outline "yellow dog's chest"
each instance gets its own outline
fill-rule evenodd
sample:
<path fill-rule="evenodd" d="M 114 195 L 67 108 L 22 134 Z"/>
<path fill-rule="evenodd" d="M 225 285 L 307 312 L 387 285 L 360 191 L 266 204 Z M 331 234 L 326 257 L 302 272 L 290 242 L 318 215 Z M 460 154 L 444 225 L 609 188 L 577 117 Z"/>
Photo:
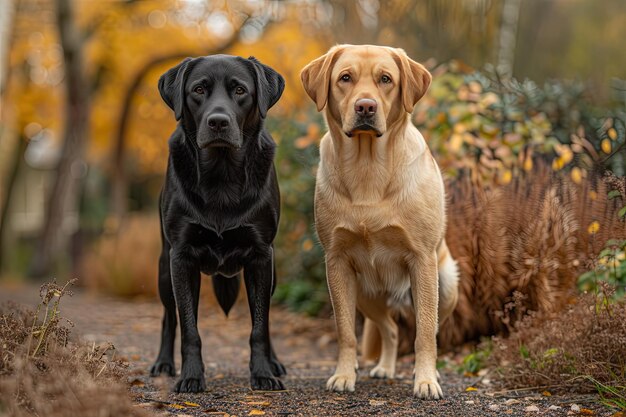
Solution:
<path fill-rule="evenodd" d="M 360 287 L 366 294 L 373 295 L 383 293 L 397 294 L 399 296 L 409 289 L 410 285 L 408 270 L 408 263 L 415 251 L 406 229 L 398 224 L 378 225 L 362 221 L 356 224 L 348 225 L 337 225 L 333 231 L 333 245 L 346 259 L 355 270 Z"/>

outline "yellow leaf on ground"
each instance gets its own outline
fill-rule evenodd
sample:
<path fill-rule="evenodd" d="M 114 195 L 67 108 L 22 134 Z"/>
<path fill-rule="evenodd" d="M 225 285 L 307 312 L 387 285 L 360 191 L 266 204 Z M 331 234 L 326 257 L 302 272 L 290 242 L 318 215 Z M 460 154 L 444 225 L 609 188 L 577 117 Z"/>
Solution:
<path fill-rule="evenodd" d="M 471 387 L 467 387 L 465 390 L 466 392 L 477 391 L 477 388 L 470 386 Z"/>
<path fill-rule="evenodd" d="M 190 402 L 185 401 L 183 404 L 190 407 L 199 407 L 200 405 L 196 403 Z"/>
<path fill-rule="evenodd" d="M 268 401 L 248 401 L 244 403 L 249 405 L 264 406 L 269 406 L 270 404 L 270 402 Z"/>
<path fill-rule="evenodd" d="M 179 409 L 185 409 L 185 406 L 178 404 L 170 404 L 169 406 L 170 408 Z"/>
<path fill-rule="evenodd" d="M 248 413 L 249 416 L 260 415 L 265 415 L 265 412 L 260 410 L 254 409 Z"/>
<path fill-rule="evenodd" d="M 547 396 L 548 397 L 553 395 L 548 391 L 543 391 L 542 394 L 543 396 Z"/>

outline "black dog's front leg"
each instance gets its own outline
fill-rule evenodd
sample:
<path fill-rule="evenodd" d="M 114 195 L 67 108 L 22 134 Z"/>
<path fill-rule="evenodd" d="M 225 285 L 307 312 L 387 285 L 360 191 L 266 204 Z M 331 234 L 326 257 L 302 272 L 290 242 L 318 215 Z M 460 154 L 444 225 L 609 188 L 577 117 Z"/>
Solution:
<path fill-rule="evenodd" d="M 176 305 L 172 284 L 170 269 L 169 247 L 167 242 L 163 241 L 163 249 L 159 261 L 159 272 L 158 285 L 160 298 L 164 307 L 164 315 L 162 323 L 162 329 L 161 344 L 158 356 L 150 371 L 151 376 L 155 377 L 164 374 L 175 376 L 174 353 L 174 344 L 177 324 Z"/>
<path fill-rule="evenodd" d="M 200 392 L 205 390 L 206 386 L 204 374 L 204 367 L 201 355 L 201 341 L 197 327 L 197 313 L 200 284 L 200 273 L 197 261 L 181 253 L 170 251 L 170 265 L 173 287 L 180 320 L 182 340 L 181 345 L 182 363 L 181 376 L 174 389 L 177 392 Z"/>
<path fill-rule="evenodd" d="M 251 386 L 253 390 L 284 390 L 284 384 L 275 377 L 284 372 L 284 368 L 276 358 L 272 351 L 269 333 L 269 312 L 272 284 L 272 260 L 270 256 L 269 259 L 258 259 L 245 267 L 244 274 L 252 322 L 252 329 L 250 339 L 251 356 L 250 360 Z"/>

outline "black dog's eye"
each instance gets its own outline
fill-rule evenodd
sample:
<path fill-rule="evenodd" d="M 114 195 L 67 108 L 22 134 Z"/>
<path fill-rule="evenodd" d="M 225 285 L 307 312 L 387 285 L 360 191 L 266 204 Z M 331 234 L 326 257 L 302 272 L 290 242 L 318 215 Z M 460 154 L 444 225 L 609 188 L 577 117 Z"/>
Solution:
<path fill-rule="evenodd" d="M 383 75 L 381 78 L 381 82 L 387 84 L 392 82 L 390 81 L 392 81 L 390 77 L 386 75 Z"/>
<path fill-rule="evenodd" d="M 351 81 L 351 76 L 349 74 L 345 74 L 341 76 L 340 80 L 344 82 L 348 82 Z"/>
<path fill-rule="evenodd" d="M 242 86 L 238 86 L 237 88 L 236 86 L 235 93 L 237 95 L 241 95 L 245 94 L 246 91 L 245 90 Z"/>
<path fill-rule="evenodd" d="M 204 94 L 204 88 L 201 86 L 197 86 L 192 90 L 197 94 Z"/>

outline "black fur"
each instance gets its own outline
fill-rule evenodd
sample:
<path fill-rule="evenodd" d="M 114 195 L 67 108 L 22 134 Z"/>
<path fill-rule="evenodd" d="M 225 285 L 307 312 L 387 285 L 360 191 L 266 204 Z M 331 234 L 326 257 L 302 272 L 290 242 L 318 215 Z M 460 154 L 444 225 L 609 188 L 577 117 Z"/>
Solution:
<path fill-rule="evenodd" d="M 173 353 L 178 311 L 182 336 L 181 351 L 183 360 L 180 379 L 175 386 L 176 392 L 200 392 L 206 388 L 197 320 L 201 272 L 212 275 L 214 289 L 221 307 L 227 315 L 236 299 L 242 272 L 247 291 L 252 321 L 250 370 L 252 389 L 270 390 L 285 389 L 278 378 L 286 372 L 274 354 L 270 340 L 268 319 L 271 295 L 275 285 L 272 245 L 279 221 L 280 197 L 273 161 L 276 145 L 263 126 L 266 113 L 279 99 L 284 89 L 284 80 L 277 72 L 255 60 L 223 55 L 195 58 L 188 58 L 164 74 L 159 81 L 159 90 L 163 99 L 174 112 L 179 124 L 169 140 L 169 158 L 165 182 L 160 199 L 161 230 L 163 246 L 159 264 L 159 294 L 165 308 L 160 351 L 150 375 L 175 374 Z"/>

